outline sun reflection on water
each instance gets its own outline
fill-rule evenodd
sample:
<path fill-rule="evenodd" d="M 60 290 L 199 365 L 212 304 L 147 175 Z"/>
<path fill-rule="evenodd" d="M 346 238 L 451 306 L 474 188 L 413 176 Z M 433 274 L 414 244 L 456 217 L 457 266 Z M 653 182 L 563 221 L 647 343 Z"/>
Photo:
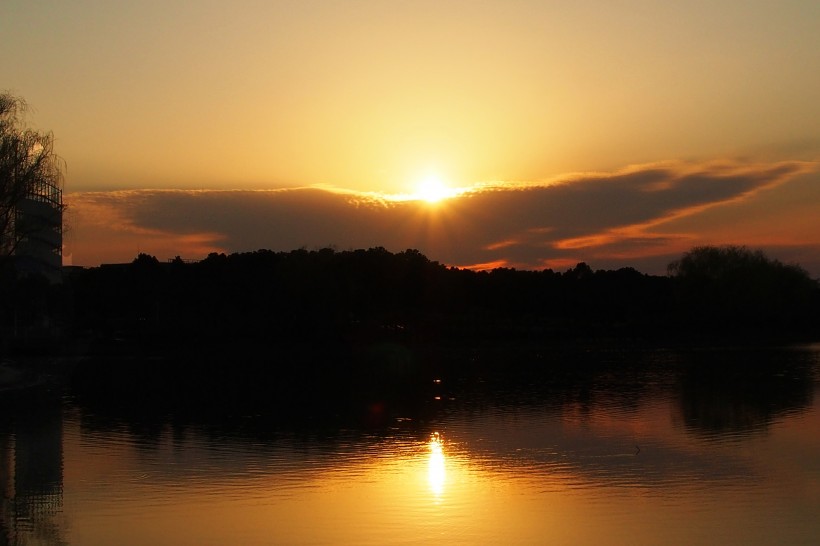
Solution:
<path fill-rule="evenodd" d="M 429 445 L 430 452 L 428 466 L 428 481 L 430 489 L 437 500 L 441 498 L 444 488 L 446 476 L 445 459 L 443 448 L 443 441 L 441 436 L 437 431 L 430 436 Z"/>

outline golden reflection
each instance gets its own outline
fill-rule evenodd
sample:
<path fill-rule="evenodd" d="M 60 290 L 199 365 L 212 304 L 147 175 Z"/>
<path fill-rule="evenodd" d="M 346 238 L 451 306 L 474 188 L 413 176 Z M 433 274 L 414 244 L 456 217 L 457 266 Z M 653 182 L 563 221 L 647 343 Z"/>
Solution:
<path fill-rule="evenodd" d="M 446 477 L 445 458 L 443 448 L 443 442 L 441 436 L 438 432 L 434 432 L 431 436 L 429 443 L 430 452 L 428 466 L 428 481 L 431 491 L 437 499 L 441 497 L 443 493 Z"/>

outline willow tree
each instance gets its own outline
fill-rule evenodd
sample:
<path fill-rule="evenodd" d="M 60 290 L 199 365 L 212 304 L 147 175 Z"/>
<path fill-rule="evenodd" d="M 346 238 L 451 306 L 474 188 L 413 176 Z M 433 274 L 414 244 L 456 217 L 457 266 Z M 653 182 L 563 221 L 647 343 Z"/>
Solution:
<path fill-rule="evenodd" d="M 752 250 L 742 246 L 703 246 L 694 248 L 668 266 L 668 272 L 675 279 L 678 303 L 683 319 L 692 327 L 719 332 L 731 331 L 750 336 L 770 335 L 785 336 L 816 336 L 820 321 L 820 284 L 798 265 L 782 263 L 767 256 L 760 250 Z"/>
<path fill-rule="evenodd" d="M 25 123 L 26 102 L 21 98 L 5 92 L 0 94 L 0 268 L 4 267 L 9 257 L 13 255 L 19 244 L 28 234 L 17 220 L 18 207 L 23 200 L 31 196 L 41 193 L 43 188 L 61 188 L 65 163 L 53 151 L 53 134 L 49 132 L 41 132 L 27 127 Z"/>

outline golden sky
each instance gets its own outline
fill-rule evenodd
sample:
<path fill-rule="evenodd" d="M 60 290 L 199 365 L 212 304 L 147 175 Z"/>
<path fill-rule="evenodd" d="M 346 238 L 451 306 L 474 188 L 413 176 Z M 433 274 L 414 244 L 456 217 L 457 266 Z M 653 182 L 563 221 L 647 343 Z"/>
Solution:
<path fill-rule="evenodd" d="M 820 151 L 820 4 L 815 1 L 738 1 L 708 2 L 515 0 L 410 2 L 382 0 L 308 1 L 4 1 L 0 7 L 0 87 L 25 98 L 33 108 L 28 123 L 55 133 L 57 152 L 67 161 L 66 199 L 71 209 L 66 254 L 76 265 L 133 259 L 137 251 L 196 258 L 207 250 L 234 251 L 301 246 L 411 246 L 440 261 L 457 265 L 488 263 L 532 267 L 586 260 L 595 268 L 646 263 L 649 269 L 693 244 L 736 243 L 765 248 L 782 260 L 799 260 L 820 275 L 820 182 L 816 166 Z M 553 207 L 517 212 L 500 191 L 484 192 L 481 211 L 464 195 L 449 200 L 474 215 L 468 220 L 439 205 L 422 210 L 429 224 L 424 237 L 380 231 L 359 234 L 341 230 L 326 210 L 302 209 L 313 231 L 294 221 L 265 236 L 268 224 L 249 225 L 245 208 L 215 207 L 209 217 L 163 222 L 144 211 L 122 230 L 103 231 L 103 220 L 143 203 L 193 191 L 254 191 L 322 187 L 327 198 L 353 193 L 409 194 L 431 173 L 455 188 L 516 188 L 547 200 L 556 181 L 570 182 L 585 199 L 571 202 L 585 222 L 563 216 Z M 625 173 L 657 173 L 658 163 L 666 169 L 655 182 L 666 184 L 672 171 L 694 186 L 660 193 L 683 201 L 664 203 L 617 189 Z M 729 188 L 717 165 L 748 175 L 749 189 Z M 708 172 L 714 201 L 682 172 Z M 524 244 L 525 234 L 549 232 L 562 234 Z M 693 209 L 692 193 L 702 196 Z"/>

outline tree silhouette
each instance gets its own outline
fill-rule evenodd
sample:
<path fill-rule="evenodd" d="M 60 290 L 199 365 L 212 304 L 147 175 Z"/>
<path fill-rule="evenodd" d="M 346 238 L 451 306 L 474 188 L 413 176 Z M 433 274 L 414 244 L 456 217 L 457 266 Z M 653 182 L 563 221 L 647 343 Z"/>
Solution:
<path fill-rule="evenodd" d="M 142 254 L 131 263 L 99 267 L 75 272 L 65 288 L 72 291 L 77 329 L 100 333 L 99 340 L 131 340 L 132 344 L 120 343 L 118 352 L 155 347 L 160 353 L 174 347 L 186 351 L 218 345 L 231 349 L 242 346 L 262 354 L 288 345 L 357 347 L 381 342 L 425 345 L 552 344 L 621 341 L 686 343 L 708 337 L 714 343 L 730 343 L 745 335 L 749 341 L 816 339 L 820 322 L 820 287 L 799 267 L 786 265 L 744 248 L 695 248 L 670 267 L 671 276 L 651 276 L 626 267 L 615 271 L 595 270 L 582 263 L 564 272 L 519 270 L 504 268 L 480 272 L 443 266 L 412 249 L 397 253 L 379 247 L 338 252 L 332 249 L 280 251 L 262 250 L 228 255 L 212 254 L 200 262 L 164 261 Z"/>
<path fill-rule="evenodd" d="M 37 338 L 50 328 L 49 324 L 55 317 L 49 308 L 53 299 L 50 289 L 35 279 L 20 279 L 20 271 L 35 277 L 47 276 L 52 280 L 59 278 L 61 266 L 60 261 L 63 205 L 61 187 L 64 165 L 61 159 L 53 153 L 53 135 L 28 128 L 25 124 L 26 103 L 23 99 L 3 91 L 0 95 L 0 303 L 0 353 L 6 352 L 13 341 L 32 339 L 33 332 L 37 331 Z M 39 339 L 33 345 L 43 345 Z M 13 256 L 15 267 L 11 267 Z"/>
<path fill-rule="evenodd" d="M 767 257 L 762 251 L 749 249 L 743 246 L 703 246 L 694 248 L 667 267 L 677 283 L 677 305 L 683 320 L 691 326 L 722 331 L 731 330 L 738 334 L 757 335 L 763 332 L 799 332 L 813 327 L 817 321 L 818 283 L 809 277 L 808 273 L 797 265 L 788 265 Z"/>
<path fill-rule="evenodd" d="M 40 193 L 44 187 L 60 187 L 63 177 L 64 163 L 53 151 L 53 135 L 49 132 L 41 132 L 25 127 L 24 116 L 28 106 L 24 100 L 9 93 L 1 93 L 0 98 L 0 267 L 4 266 L 21 241 L 28 235 L 28 231 L 40 229 L 38 225 L 22 226 L 17 213 L 18 205 L 28 196 Z M 62 212 L 62 204 L 56 211 Z"/>
<path fill-rule="evenodd" d="M 597 370 L 598 356 L 579 357 L 600 347 L 613 356 L 623 348 L 665 345 L 760 343 L 817 340 L 820 288 L 800 267 L 788 266 L 742 247 L 697 247 L 670 266 L 670 276 L 648 276 L 628 267 L 614 271 L 594 270 L 583 262 L 565 272 L 500 269 L 481 272 L 445 266 L 412 249 L 396 253 L 379 247 L 338 252 L 332 249 L 211 254 L 200 262 L 168 261 L 142 253 L 130 263 L 75 270 L 58 289 L 70 291 L 75 330 L 89 337 L 89 346 L 73 377 L 75 391 L 82 396 L 162 411 L 178 408 L 220 408 L 240 412 L 270 406 L 277 415 L 330 415 L 340 408 L 419 399 L 433 377 L 528 376 L 544 372 L 567 378 L 567 367 L 579 369 L 582 375 Z M 691 396 L 686 415 L 719 418 L 722 410 L 707 398 Z M 752 410 L 743 418 L 768 419 L 769 413 Z"/>

